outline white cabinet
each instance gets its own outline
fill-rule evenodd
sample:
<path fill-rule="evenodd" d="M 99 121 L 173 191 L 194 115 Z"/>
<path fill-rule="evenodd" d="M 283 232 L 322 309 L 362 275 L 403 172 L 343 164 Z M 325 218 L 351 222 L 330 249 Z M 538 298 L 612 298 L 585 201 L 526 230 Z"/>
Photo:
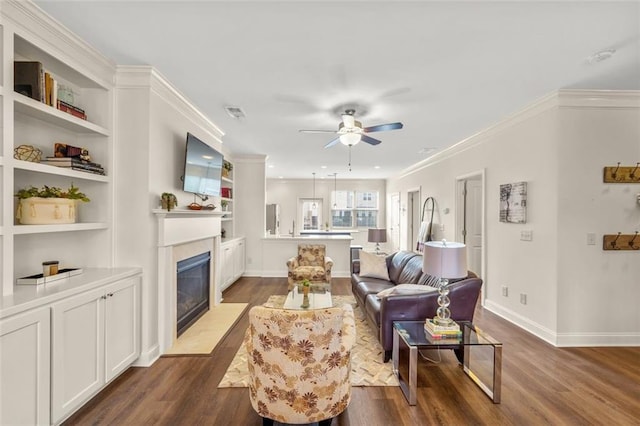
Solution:
<path fill-rule="evenodd" d="M 140 304 L 139 299 L 139 277 L 132 277 L 104 287 L 74 296 L 52 305 L 52 379 L 51 388 L 52 422 L 57 423 L 61 421 L 95 394 L 108 382 L 129 366 L 139 355 Z"/>
<path fill-rule="evenodd" d="M 222 283 L 221 287 L 221 291 L 223 291 L 239 278 L 241 277 L 245 270 L 245 238 L 237 238 L 221 244 L 221 248 L 222 252 L 221 257 L 221 279 Z"/>
<path fill-rule="evenodd" d="M 49 412 L 50 402 L 49 398 L 50 380 L 50 308 L 40 308 L 0 320 L 0 425 L 46 425 L 50 423 Z"/>

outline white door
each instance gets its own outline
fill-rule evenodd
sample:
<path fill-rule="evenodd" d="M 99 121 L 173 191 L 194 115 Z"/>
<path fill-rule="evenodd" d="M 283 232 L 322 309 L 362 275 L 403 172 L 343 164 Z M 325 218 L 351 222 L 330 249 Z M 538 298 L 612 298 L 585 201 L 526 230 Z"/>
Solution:
<path fill-rule="evenodd" d="M 392 252 L 398 251 L 400 248 L 400 193 L 395 193 L 390 195 L 389 225 L 389 229 L 391 253 Z"/>
<path fill-rule="evenodd" d="M 458 181 L 458 220 L 457 239 L 467 245 L 467 255 L 468 269 L 474 272 L 481 278 L 484 274 L 482 260 L 483 236 L 482 231 L 483 213 L 482 209 L 483 203 L 483 197 L 482 176 L 478 175 L 462 179 Z"/>
<path fill-rule="evenodd" d="M 108 382 L 123 371 L 138 358 L 140 351 L 140 312 L 139 287 L 140 277 L 133 277 L 119 282 L 111 286 L 106 290 L 105 309 L 105 370 L 106 382 Z"/>
<path fill-rule="evenodd" d="M 68 414 L 84 403 L 104 385 L 104 300 L 105 296 L 103 288 L 78 295 L 52 305 L 52 345 L 51 358 L 52 366 L 51 397 L 52 423 L 58 423 Z"/>
<path fill-rule="evenodd" d="M 417 190 L 408 192 L 407 207 L 407 224 L 408 228 L 407 233 L 407 250 L 415 250 L 421 222 L 421 215 L 420 192 L 421 191 Z"/>
<path fill-rule="evenodd" d="M 0 320 L 0 425 L 50 425 L 50 396 L 50 316 L 48 308 L 43 308 Z"/>

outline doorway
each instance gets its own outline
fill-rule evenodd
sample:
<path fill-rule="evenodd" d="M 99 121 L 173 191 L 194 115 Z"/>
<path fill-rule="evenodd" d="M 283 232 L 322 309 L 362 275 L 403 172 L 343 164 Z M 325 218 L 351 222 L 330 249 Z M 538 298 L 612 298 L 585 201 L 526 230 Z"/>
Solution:
<path fill-rule="evenodd" d="M 467 253 L 468 269 L 474 272 L 483 280 L 486 275 L 484 229 L 485 219 L 484 208 L 485 204 L 484 183 L 484 170 L 456 178 L 456 240 L 464 243 L 467 247 Z"/>
<path fill-rule="evenodd" d="M 420 189 L 409 190 L 407 194 L 407 239 L 406 246 L 408 250 L 415 250 L 417 240 L 421 221 L 422 220 L 420 211 L 421 207 L 420 202 Z"/>
<path fill-rule="evenodd" d="M 390 211 L 389 224 L 390 234 L 391 252 L 399 251 L 400 247 L 400 193 L 394 193 L 390 195 Z"/>

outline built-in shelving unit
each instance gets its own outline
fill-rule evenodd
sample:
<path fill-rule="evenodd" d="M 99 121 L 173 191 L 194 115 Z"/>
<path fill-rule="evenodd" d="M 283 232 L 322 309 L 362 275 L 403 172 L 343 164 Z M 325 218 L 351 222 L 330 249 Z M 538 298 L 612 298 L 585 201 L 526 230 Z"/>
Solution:
<path fill-rule="evenodd" d="M 221 196 L 221 202 L 226 202 L 227 206 L 223 208 L 222 227 L 224 231 L 223 235 L 224 235 L 223 241 L 235 238 L 233 215 L 234 199 L 235 195 L 234 191 L 233 170 L 233 164 L 228 160 L 224 160 L 225 165 L 230 165 L 230 170 L 223 170 L 223 174 L 221 187 L 223 188 L 222 198 Z M 225 190 L 226 187 L 228 190 L 228 194 Z"/>
<path fill-rule="evenodd" d="M 110 172 L 113 168 L 113 90 L 115 66 L 67 31 L 50 31 L 33 4 L 12 1 L 3 4 L 0 38 L 2 65 L 0 69 L 0 127 L 2 138 L 0 145 L 0 193 L 2 201 L 0 219 L 0 269 L 2 273 L 1 297 L 14 294 L 16 278 L 39 272 L 41 263 L 46 260 L 59 260 L 61 267 L 113 267 L 113 182 Z M 17 200 L 13 195 L 20 189 L 31 186 L 40 187 L 44 185 L 68 188 L 72 183 L 92 200 L 88 203 L 79 203 L 77 223 L 54 225 L 22 225 L 15 217 Z M 15 61 L 33 61 L 41 63 L 44 70 L 73 93 L 75 105 L 86 112 L 87 120 L 82 119 L 13 90 Z M 55 142 L 88 149 L 92 161 L 102 164 L 106 172 L 106 176 L 33 162 L 14 158 L 14 149 L 21 145 L 29 145 L 42 151 L 42 157 L 53 156 Z"/>

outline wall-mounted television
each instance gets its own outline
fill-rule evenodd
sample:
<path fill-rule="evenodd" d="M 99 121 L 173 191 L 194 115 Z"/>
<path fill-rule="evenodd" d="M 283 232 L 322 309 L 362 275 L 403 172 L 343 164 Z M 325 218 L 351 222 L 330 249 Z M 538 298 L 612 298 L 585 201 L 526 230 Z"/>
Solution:
<path fill-rule="evenodd" d="M 187 133 L 184 168 L 183 183 L 183 191 L 193 193 L 203 196 L 220 196 L 221 188 L 221 178 L 223 159 L 223 155 L 219 152 L 190 133 Z"/>

